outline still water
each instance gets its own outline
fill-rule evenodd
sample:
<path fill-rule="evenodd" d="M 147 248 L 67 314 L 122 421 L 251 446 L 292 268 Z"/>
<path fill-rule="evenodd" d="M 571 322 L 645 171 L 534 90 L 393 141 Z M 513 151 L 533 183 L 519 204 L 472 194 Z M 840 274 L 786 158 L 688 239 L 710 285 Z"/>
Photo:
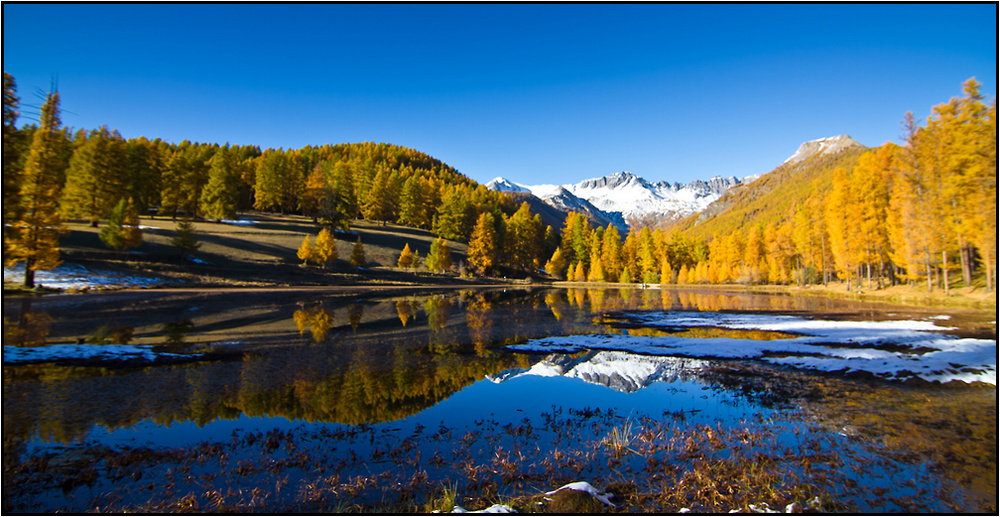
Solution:
<path fill-rule="evenodd" d="M 55 296 L 29 301 L 4 299 L 5 342 L 31 346 L 77 343 L 143 345 L 156 354 L 154 361 L 52 357 L 14 364 L 4 364 L 3 423 L 5 471 L 39 458 L 69 465 L 74 454 L 102 465 L 94 476 L 58 488 L 35 470 L 23 467 L 26 493 L 5 486 L 5 510 L 30 511 L 105 509 L 179 510 L 123 475 L 122 451 L 159 455 L 146 462 L 144 483 L 150 480 L 201 510 L 322 511 L 379 507 L 389 492 L 416 502 L 425 484 L 444 483 L 461 491 L 506 494 L 537 488 L 546 480 L 656 479 L 657 474 L 636 474 L 654 462 L 682 465 L 742 450 L 825 459 L 836 480 L 826 488 L 801 461 L 788 470 L 840 505 L 822 508 L 870 511 L 981 509 L 995 507 L 996 488 L 975 480 L 996 473 L 996 413 L 995 358 L 992 365 L 993 387 L 943 389 L 932 385 L 787 366 L 788 346 L 783 354 L 659 353 L 629 349 L 629 339 L 670 339 L 709 346 L 745 346 L 758 342 L 794 343 L 799 334 L 723 325 L 721 316 L 790 317 L 812 321 L 879 323 L 919 322 L 954 343 L 995 350 L 995 320 L 976 312 L 948 312 L 800 296 L 688 290 L 508 289 L 391 289 L 349 292 L 317 289 L 217 292 L 157 291 Z M 650 324 L 656 317 L 705 314 L 710 324 Z M 975 364 L 949 366 L 958 375 L 988 375 L 990 365 L 974 354 Z M 609 346 L 550 344 L 545 340 L 577 336 Z M 962 458 L 941 454 L 941 442 L 953 443 L 960 437 Z M 870 349 L 862 346 L 865 357 L 892 350 L 883 338 Z M 865 467 L 875 458 L 897 457 L 880 470 Z M 921 486 L 898 484 L 893 479 L 922 479 Z M 667 437 L 687 438 L 685 453 Z M 906 360 L 930 357 L 924 347 Z"/>

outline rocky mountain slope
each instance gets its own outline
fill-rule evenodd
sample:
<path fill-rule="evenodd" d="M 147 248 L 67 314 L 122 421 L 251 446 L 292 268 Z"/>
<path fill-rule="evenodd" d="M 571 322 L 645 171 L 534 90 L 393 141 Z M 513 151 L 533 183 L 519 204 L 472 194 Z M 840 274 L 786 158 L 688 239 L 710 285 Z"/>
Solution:
<path fill-rule="evenodd" d="M 623 230 L 630 226 L 660 226 L 671 225 L 695 215 L 710 212 L 714 215 L 722 211 L 718 202 L 728 192 L 737 187 L 744 187 L 751 183 L 769 184 L 774 182 L 762 181 L 769 175 L 781 171 L 797 170 L 801 164 L 815 161 L 817 157 L 838 155 L 844 150 L 865 148 L 845 134 L 806 142 L 773 172 L 760 176 L 755 175 L 742 178 L 716 176 L 707 180 L 696 180 L 686 184 L 666 181 L 651 182 L 641 177 L 624 171 L 567 185 L 522 185 L 500 177 L 485 184 L 491 190 L 515 194 L 522 200 L 531 195 L 560 212 L 576 211 L 584 213 L 593 224 L 604 226 L 611 222 Z"/>

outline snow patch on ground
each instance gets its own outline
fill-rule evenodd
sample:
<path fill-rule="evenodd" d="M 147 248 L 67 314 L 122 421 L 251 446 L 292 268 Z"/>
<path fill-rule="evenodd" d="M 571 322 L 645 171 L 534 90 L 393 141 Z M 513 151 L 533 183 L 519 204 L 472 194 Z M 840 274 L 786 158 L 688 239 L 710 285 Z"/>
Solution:
<path fill-rule="evenodd" d="M 632 317 L 634 321 L 652 327 L 718 327 L 736 329 L 775 331 L 801 335 L 795 338 L 764 341 L 749 339 L 723 338 L 704 339 L 669 336 L 652 337 L 609 334 L 562 336 L 530 340 L 526 343 L 509 347 L 516 350 L 547 352 L 576 352 L 586 350 L 626 351 L 640 354 L 706 358 L 756 359 L 778 364 L 823 371 L 868 372 L 887 379 L 903 379 L 915 376 L 928 381 L 977 381 L 996 385 L 996 340 L 960 338 L 939 333 L 954 328 L 937 326 L 932 322 L 907 320 L 899 321 L 842 321 L 812 320 L 794 316 L 754 314 L 727 314 L 708 312 L 648 313 Z"/>
<path fill-rule="evenodd" d="M 117 360 L 129 360 L 138 359 L 151 362 L 164 357 L 183 357 L 177 354 L 157 353 L 152 351 L 152 347 L 147 345 L 118 345 L 114 344 L 102 345 L 84 344 L 80 345 L 67 344 L 36 347 L 25 347 L 3 346 L 3 364 L 15 364 L 33 362 L 44 362 L 69 359 L 110 361 Z"/>
<path fill-rule="evenodd" d="M 551 496 L 562 490 L 572 490 L 584 492 L 589 494 L 599 501 L 614 508 L 616 506 L 609 501 L 613 494 L 603 492 L 598 490 L 589 483 L 585 481 L 579 481 L 567 484 L 554 491 L 546 492 L 544 495 Z"/>
<path fill-rule="evenodd" d="M 166 279 L 140 275 L 123 273 L 109 270 L 91 269 L 75 264 L 64 264 L 52 270 L 35 272 L 35 284 L 50 288 L 65 289 L 88 289 L 114 287 L 147 287 L 163 283 Z M 14 267 L 4 267 L 4 282 L 24 283 L 24 267 L 22 263 Z"/>
<path fill-rule="evenodd" d="M 226 224 L 238 226 L 250 226 L 258 224 L 256 221 L 244 218 L 241 218 L 237 220 L 224 219 L 220 220 L 221 223 Z"/>

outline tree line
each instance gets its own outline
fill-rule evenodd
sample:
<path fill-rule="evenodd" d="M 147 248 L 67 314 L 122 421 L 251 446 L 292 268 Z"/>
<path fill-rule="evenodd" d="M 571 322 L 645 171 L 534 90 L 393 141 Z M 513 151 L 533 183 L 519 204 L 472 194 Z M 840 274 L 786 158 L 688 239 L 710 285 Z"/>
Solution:
<path fill-rule="evenodd" d="M 837 278 L 851 285 L 883 286 L 905 281 L 948 289 L 951 273 L 958 270 L 967 286 L 978 269 L 984 273 L 988 290 L 996 287 L 996 104 L 985 104 L 974 78 L 964 83 L 964 96 L 936 106 L 922 128 L 907 113 L 905 145 L 886 144 L 863 154 L 852 169 L 835 169 L 832 181 L 796 202 L 779 220 L 753 221 L 707 239 L 678 231 L 633 227 L 624 238 L 615 226 L 592 228 L 584 215 L 570 212 L 559 232 L 544 224 L 525 202 L 518 207 L 506 195 L 488 190 L 439 160 L 412 149 L 384 143 L 329 144 L 288 150 L 241 146 L 126 138 L 107 128 L 73 131 L 60 125 L 58 92 L 51 92 L 42 107 L 38 124 L 17 128 L 18 101 L 14 79 L 5 72 L 3 135 L 4 254 L 7 264 L 26 263 L 25 285 L 32 285 L 33 271 L 58 265 L 58 237 L 67 218 L 87 219 L 96 227 L 102 220 L 123 231 L 107 233 L 112 248 L 136 242 L 137 236 L 121 232 L 137 225 L 138 212 L 176 218 L 198 217 L 221 221 L 247 209 L 304 215 L 330 229 L 346 229 L 353 218 L 426 228 L 438 235 L 432 268 L 440 270 L 446 240 L 468 242 L 467 263 L 481 273 L 495 274 L 505 270 L 533 273 L 540 268 L 552 276 L 576 281 L 641 283 L 826 283 Z M 332 258 L 304 243 L 299 258 L 324 264 Z"/>
<path fill-rule="evenodd" d="M 581 214 L 570 214 L 562 228 L 560 245 L 546 264 L 546 270 L 558 277 L 576 281 L 665 283 L 824 284 L 836 279 L 845 282 L 849 288 L 867 285 L 868 289 L 906 282 L 949 290 L 951 273 L 960 272 L 964 285 L 972 286 L 974 272 L 981 271 L 988 291 L 996 290 L 997 180 L 996 145 L 996 100 L 987 105 L 978 91 L 981 85 L 972 78 L 963 84 L 964 96 L 934 107 L 924 127 L 917 126 L 909 112 L 904 118 L 908 137 L 902 147 L 891 143 L 866 151 L 851 170 L 841 167 L 833 171 L 832 183 L 812 192 L 794 204 L 777 221 L 754 221 L 705 240 L 685 232 L 633 228 L 623 242 L 615 226 L 592 229 Z"/>
<path fill-rule="evenodd" d="M 143 137 L 126 139 L 117 131 L 106 127 L 74 130 L 61 126 L 59 92 L 47 94 L 38 123 L 18 128 L 19 106 L 15 79 L 5 72 L 3 137 L 4 255 L 8 264 L 26 263 L 25 285 L 33 285 L 33 271 L 55 267 L 59 263 L 58 236 L 65 232 L 64 219 L 86 219 L 94 228 L 104 220 L 123 227 L 136 227 L 138 214 L 179 218 L 199 218 L 218 221 L 234 218 L 240 211 L 250 209 L 284 214 L 299 213 L 330 229 L 346 229 L 351 219 L 365 219 L 428 229 L 447 240 L 468 242 L 484 213 L 492 223 L 492 233 L 479 231 L 494 247 L 475 264 L 490 274 L 500 267 L 532 268 L 546 252 L 542 241 L 547 229 L 540 226 L 540 219 L 524 213 L 504 195 L 488 190 L 439 160 L 412 149 L 384 143 L 363 143 L 311 146 L 298 149 L 262 149 L 258 147 L 183 141 L 178 144 Z M 107 240 L 123 246 L 136 242 L 135 237 L 117 235 Z"/>

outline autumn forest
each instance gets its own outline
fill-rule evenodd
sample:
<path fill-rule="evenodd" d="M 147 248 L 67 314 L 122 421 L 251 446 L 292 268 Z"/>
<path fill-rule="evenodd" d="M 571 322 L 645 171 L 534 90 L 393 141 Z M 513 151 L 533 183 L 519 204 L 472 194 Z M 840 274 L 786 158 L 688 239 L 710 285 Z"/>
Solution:
<path fill-rule="evenodd" d="M 794 167 L 787 165 L 719 199 L 728 207 L 715 217 L 693 217 L 667 227 L 596 227 L 582 214 L 569 212 L 560 228 L 549 226 L 523 202 L 520 206 L 503 193 L 491 191 L 439 160 L 413 149 L 384 143 L 327 144 L 296 149 L 264 149 L 254 146 L 124 137 L 111 128 L 73 129 L 61 125 L 59 93 L 48 93 L 36 123 L 18 128 L 19 102 L 14 78 L 4 73 L 3 166 L 4 259 L 8 265 L 24 263 L 26 286 L 35 272 L 59 264 L 58 244 L 64 220 L 75 219 L 105 226 L 101 239 L 117 250 L 141 244 L 140 214 L 176 219 L 180 228 L 190 219 L 223 221 L 245 210 L 304 215 L 328 230 L 348 230 L 352 220 L 361 219 L 428 229 L 438 236 L 427 267 L 438 270 L 454 270 L 448 243 L 467 243 L 467 266 L 480 275 L 545 275 L 570 281 L 660 284 L 825 284 L 836 280 L 852 288 L 874 289 L 906 282 L 932 291 L 980 281 L 988 291 L 997 289 L 996 103 L 984 100 L 974 79 L 965 82 L 963 95 L 936 106 L 924 122 L 904 115 L 905 142 L 811 159 Z M 316 259 L 308 236 L 299 257 Z M 782 173 L 788 176 L 783 190 L 772 187 Z M 334 262 L 338 257 L 323 256 L 317 262 Z M 399 265 L 410 264 L 403 249 Z"/>

